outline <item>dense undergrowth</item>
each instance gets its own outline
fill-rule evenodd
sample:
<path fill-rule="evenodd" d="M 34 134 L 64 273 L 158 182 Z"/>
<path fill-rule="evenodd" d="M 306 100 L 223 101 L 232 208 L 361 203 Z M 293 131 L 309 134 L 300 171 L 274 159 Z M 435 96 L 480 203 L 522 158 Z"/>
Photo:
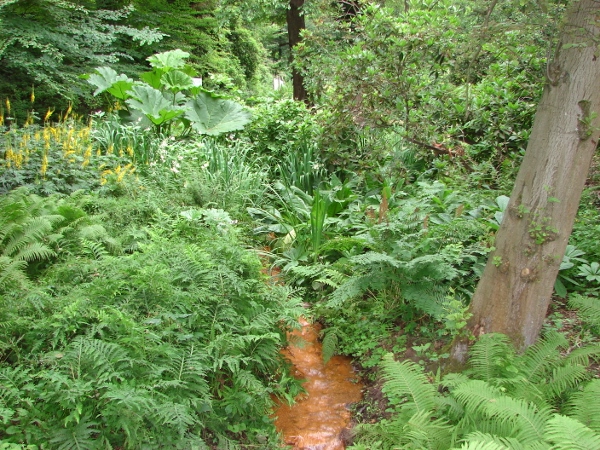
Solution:
<path fill-rule="evenodd" d="M 501 28 L 487 31 L 504 35 L 519 57 L 505 62 L 503 41 L 473 49 L 461 29 L 474 24 L 445 18 L 446 10 L 431 6 L 404 17 L 371 7 L 348 28 L 332 20 L 322 30 L 335 30 L 339 39 L 314 56 L 325 35 L 317 33 L 299 52 L 317 58 L 321 72 L 304 70 L 317 107 L 310 109 L 279 94 L 235 102 L 194 85 L 187 53 L 177 50 L 149 57 L 150 69 L 135 80 L 104 66 L 87 77 L 106 107 L 83 121 L 70 111 L 36 120 L 32 113 L 22 127 L 0 122 L 0 449 L 279 448 L 279 439 L 270 418 L 274 396 L 291 402 L 301 389 L 279 352 L 301 313 L 325 324 L 322 336 L 325 361 L 338 352 L 352 356 L 367 383 L 385 382 L 386 411 L 366 398 L 354 418 L 366 422 L 355 429 L 354 448 L 570 449 L 599 447 L 597 374 L 588 368 L 598 358 L 600 266 L 598 176 L 593 169 L 554 291 L 564 306 L 550 311 L 542 342 L 517 356 L 502 336 L 486 336 L 473 347 L 470 370 L 443 376 L 452 338 L 467 336 L 468 305 L 493 244 L 523 152 L 542 82 L 545 28 L 517 35 Z M 266 274 L 269 265 L 279 268 L 284 284 L 274 283 Z M 360 81 L 346 70 L 349 63 L 366 68 Z M 380 30 L 395 30 L 397 39 L 381 39 Z M 390 74 L 400 54 L 402 74 Z M 355 95 L 377 85 L 372 98 Z M 431 69 L 417 63 L 432 60 Z M 440 27 L 432 31 L 428 17 Z"/>

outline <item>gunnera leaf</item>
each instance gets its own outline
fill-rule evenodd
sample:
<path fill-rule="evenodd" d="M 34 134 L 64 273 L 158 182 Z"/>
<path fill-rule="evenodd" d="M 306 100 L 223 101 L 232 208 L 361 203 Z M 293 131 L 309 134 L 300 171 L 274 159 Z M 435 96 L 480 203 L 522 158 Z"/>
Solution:
<path fill-rule="evenodd" d="M 214 97 L 207 92 L 201 92 L 195 99 L 188 101 L 185 116 L 191 123 L 192 128 L 202 134 L 213 136 L 237 130 L 241 130 L 251 119 L 251 114 L 247 111 L 239 104 L 233 101 Z"/>

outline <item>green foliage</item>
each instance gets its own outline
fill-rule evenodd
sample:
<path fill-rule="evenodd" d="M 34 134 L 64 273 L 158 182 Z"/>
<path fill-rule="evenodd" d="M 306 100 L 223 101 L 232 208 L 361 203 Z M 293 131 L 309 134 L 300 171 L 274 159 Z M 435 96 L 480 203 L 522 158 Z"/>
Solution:
<path fill-rule="evenodd" d="M 134 178 L 131 160 L 133 148 L 122 140 L 115 147 L 116 139 L 101 150 L 96 148 L 90 136 L 93 132 L 91 126 L 68 120 L 54 124 L 46 123 L 42 128 L 34 125 L 23 128 L 14 127 L 0 137 L 0 193 L 5 193 L 16 187 L 25 186 L 33 192 L 43 195 L 49 195 L 58 193 L 69 194 L 79 190 L 99 189 L 103 186 L 118 189 L 128 178 Z"/>
<path fill-rule="evenodd" d="M 95 96 L 106 92 L 127 105 L 130 121 L 139 121 L 141 125 L 153 127 L 158 135 L 165 133 L 169 135 L 187 135 L 193 130 L 204 135 L 217 135 L 241 129 L 250 121 L 250 114 L 235 102 L 220 98 L 195 86 L 192 77 L 195 73 L 194 69 L 185 63 L 190 53 L 178 49 L 157 54 L 148 58 L 153 70 L 140 75 L 141 81 L 135 82 L 123 74 L 119 75 L 109 67 L 98 67 L 96 72 L 87 76 L 88 82 L 96 87 Z"/>
<path fill-rule="evenodd" d="M 462 374 L 449 374 L 442 379 L 439 389 L 427 379 L 418 365 L 409 361 L 395 362 L 390 354 L 386 355 L 381 365 L 385 382 L 385 392 L 394 406 L 392 418 L 375 425 L 362 424 L 358 428 L 358 441 L 352 448 L 420 448 L 453 449 L 462 443 L 461 448 L 554 448 L 559 449 L 580 448 L 595 448 L 600 437 L 596 429 L 597 423 L 586 414 L 595 407 L 597 384 L 586 370 L 589 361 L 582 363 L 561 355 L 559 346 L 565 343 L 561 335 L 551 335 L 518 357 L 504 335 L 484 335 L 473 347 L 471 355 L 472 366 L 469 372 Z M 581 389 L 588 394 L 588 405 L 583 405 Z M 414 424 L 418 418 L 422 424 L 417 434 Z M 599 354 L 596 346 L 592 353 Z M 409 431 L 412 439 L 406 439 Z"/>
<path fill-rule="evenodd" d="M 578 294 L 571 294 L 569 297 L 569 305 L 578 310 L 578 314 L 582 317 L 584 323 L 597 330 L 600 331 L 600 303 L 597 298 L 585 296 Z"/>
<path fill-rule="evenodd" d="M 91 103 L 92 99 L 85 93 L 86 89 L 78 77 L 80 73 L 89 71 L 96 65 L 117 63 L 120 59 L 133 60 L 126 52 L 136 53 L 138 47 L 160 41 L 165 34 L 146 26 L 134 27 L 122 24 L 132 12 L 131 6 L 116 10 L 98 10 L 71 2 L 58 0 L 46 0 L 34 2 L 17 0 L 0 3 L 0 51 L 1 69 L 0 97 L 13 99 L 15 114 L 20 122 L 24 121 L 25 112 L 33 107 L 28 98 L 32 86 L 36 87 L 37 102 L 43 109 L 60 106 L 66 108 L 68 101 L 79 107 L 83 103 Z"/>
<path fill-rule="evenodd" d="M 243 248 L 235 221 L 224 210 L 183 207 L 165 200 L 170 191 L 160 191 L 160 184 L 148 182 L 153 191 L 120 198 L 104 198 L 79 192 L 66 199 L 40 199 L 18 190 L 5 196 L 2 203 L 3 233 L 0 250 L 7 259 L 28 263 L 12 269 L 3 283 L 0 319 L 0 419 L 3 442 L 36 446 L 49 442 L 55 448 L 94 448 L 123 447 L 208 448 L 223 440 L 252 442 L 260 434 L 265 449 L 277 446 L 276 434 L 268 419 L 272 395 L 288 397 L 297 387 L 278 351 L 285 342 L 285 333 L 303 311 L 299 299 L 290 289 L 264 284 L 257 255 Z M 277 383 L 288 376 L 288 383 Z"/>

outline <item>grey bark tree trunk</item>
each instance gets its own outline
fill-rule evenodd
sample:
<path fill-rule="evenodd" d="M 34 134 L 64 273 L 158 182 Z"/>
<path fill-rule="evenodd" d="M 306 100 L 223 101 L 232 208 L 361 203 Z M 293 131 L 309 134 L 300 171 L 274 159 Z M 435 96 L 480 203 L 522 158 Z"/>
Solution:
<path fill-rule="evenodd" d="M 553 61 L 548 66 L 548 80 L 535 117 L 530 140 L 496 239 L 495 250 L 491 253 L 484 272 L 472 300 L 469 327 L 476 336 L 486 333 L 497 332 L 507 334 L 520 351 L 537 341 L 550 302 L 558 270 L 568 242 L 589 168 L 600 133 L 600 57 L 598 49 L 600 0 L 574 0 L 566 13 L 565 27 Z M 465 341 L 455 343 L 452 354 L 455 360 L 464 361 L 467 347 Z"/>

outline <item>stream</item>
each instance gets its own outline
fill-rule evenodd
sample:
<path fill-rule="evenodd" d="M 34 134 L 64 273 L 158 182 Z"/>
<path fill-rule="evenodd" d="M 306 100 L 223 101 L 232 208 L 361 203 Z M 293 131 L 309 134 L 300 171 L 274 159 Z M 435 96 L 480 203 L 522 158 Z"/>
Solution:
<path fill-rule="evenodd" d="M 282 352 L 293 364 L 295 377 L 306 380 L 303 386 L 307 393 L 296 399 L 296 403 L 291 406 L 281 402 L 274 413 L 276 429 L 283 434 L 285 443 L 297 450 L 343 450 L 345 446 L 341 437 L 341 432 L 349 426 L 351 417 L 348 405 L 360 400 L 362 386 L 351 364 L 350 358 L 342 356 L 333 356 L 325 366 L 322 358 L 321 345 L 318 341 L 320 328 L 318 324 L 311 324 L 300 318 L 302 328 L 292 333 L 290 346 Z"/>

